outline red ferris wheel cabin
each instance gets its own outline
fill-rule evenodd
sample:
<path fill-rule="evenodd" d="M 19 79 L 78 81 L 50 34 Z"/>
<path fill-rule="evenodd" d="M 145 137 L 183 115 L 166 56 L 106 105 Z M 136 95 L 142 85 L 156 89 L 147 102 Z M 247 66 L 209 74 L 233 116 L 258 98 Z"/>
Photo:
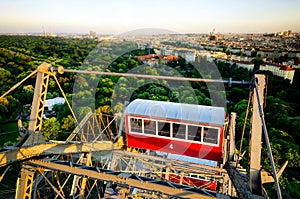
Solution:
<path fill-rule="evenodd" d="M 225 118 L 225 111 L 223 107 L 217 107 L 179 103 L 156 101 L 137 99 L 129 104 L 125 111 L 127 142 L 127 146 L 181 155 L 215 161 L 219 162 L 222 161 L 223 153 L 224 128 Z"/>

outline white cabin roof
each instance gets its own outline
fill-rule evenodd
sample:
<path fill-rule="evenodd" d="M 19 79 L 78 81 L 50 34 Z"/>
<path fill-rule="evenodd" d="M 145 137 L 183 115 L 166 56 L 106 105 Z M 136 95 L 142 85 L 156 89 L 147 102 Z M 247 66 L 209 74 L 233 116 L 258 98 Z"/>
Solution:
<path fill-rule="evenodd" d="M 223 127 L 225 120 L 225 111 L 223 107 L 219 107 L 207 106 L 191 104 L 178 103 L 170 102 L 156 101 L 140 99 L 136 99 L 129 104 L 125 110 L 125 114 L 145 116 L 152 118 L 168 119 L 187 122 L 193 122 L 205 124 L 222 125 Z"/>

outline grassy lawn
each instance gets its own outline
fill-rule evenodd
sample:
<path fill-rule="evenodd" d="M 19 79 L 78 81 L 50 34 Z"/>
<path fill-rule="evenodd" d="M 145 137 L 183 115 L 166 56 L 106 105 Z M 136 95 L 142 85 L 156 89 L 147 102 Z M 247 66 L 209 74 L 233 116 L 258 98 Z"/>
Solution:
<path fill-rule="evenodd" d="M 19 135 L 18 130 L 18 126 L 17 122 L 11 122 L 13 123 L 2 124 L 0 128 L 0 146 L 1 146 L 8 141 L 16 142 L 16 139 Z"/>

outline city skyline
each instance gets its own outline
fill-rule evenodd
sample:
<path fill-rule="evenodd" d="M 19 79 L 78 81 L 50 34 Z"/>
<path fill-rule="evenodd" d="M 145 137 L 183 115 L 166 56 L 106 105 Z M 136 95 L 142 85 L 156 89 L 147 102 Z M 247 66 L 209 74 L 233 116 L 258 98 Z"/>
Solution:
<path fill-rule="evenodd" d="M 208 1 L 198 1 L 194 0 L 184 1 L 176 0 L 172 1 L 162 0 L 164 1 L 154 0 L 150 2 L 146 1 L 128 0 L 102 1 L 92 0 L 86 1 L 72 0 L 59 0 L 48 1 L 18 0 L 12 1 L 4 0 L 0 0 L 1 4 L 0 13 L 0 33 L 40 33 L 44 31 L 48 33 L 87 33 L 91 30 L 101 34 L 117 34 L 138 29 L 150 28 L 165 29 L 180 33 L 204 33 L 211 32 L 214 28 L 216 32 L 227 33 L 255 33 L 276 32 L 290 30 L 294 32 L 300 32 L 300 15 L 297 10 L 300 6 L 300 1 L 292 0 L 288 1 L 272 0 L 261 1 L 255 0 L 237 1 L 239 0 L 225 1 L 217 0 L 212 2 Z"/>

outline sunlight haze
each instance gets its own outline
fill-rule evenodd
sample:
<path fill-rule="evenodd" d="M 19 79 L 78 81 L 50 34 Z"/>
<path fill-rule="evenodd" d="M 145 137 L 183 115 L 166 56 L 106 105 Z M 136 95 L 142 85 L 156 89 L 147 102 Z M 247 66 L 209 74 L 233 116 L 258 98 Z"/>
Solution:
<path fill-rule="evenodd" d="M 0 15 L 0 33 L 24 33 L 33 32 L 38 33 L 43 31 L 61 33 L 87 33 L 91 30 L 95 31 L 100 34 L 116 34 L 141 28 L 161 28 L 183 33 L 195 32 L 198 33 L 206 33 L 211 31 L 215 28 L 216 32 L 255 32 L 269 32 L 289 30 L 300 32 L 300 15 L 298 10 L 300 6 L 300 1 L 293 0 L 289 1 L 271 0 L 262 1 L 256 0 L 248 1 L 250 0 L 241 1 L 237 0 L 227 1 L 218 0 L 214 1 L 179 0 L 169 1 L 165 0 L 161 1 L 157 0 L 149 1 L 127 0 L 102 1 L 92 0 L 85 1 L 73 0 L 44 0 L 40 1 L 28 0 L 17 0 L 13 1 L 1 0 Z"/>

